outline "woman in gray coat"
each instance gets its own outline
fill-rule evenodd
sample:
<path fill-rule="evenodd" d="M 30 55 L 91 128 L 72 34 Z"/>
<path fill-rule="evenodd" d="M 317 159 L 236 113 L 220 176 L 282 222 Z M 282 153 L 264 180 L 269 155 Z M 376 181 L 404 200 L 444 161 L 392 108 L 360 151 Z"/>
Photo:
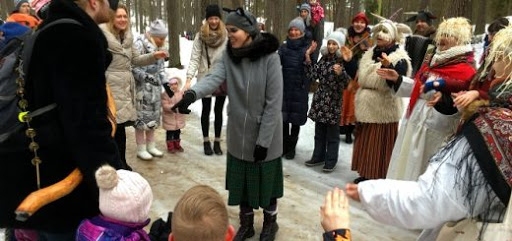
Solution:
<path fill-rule="evenodd" d="M 257 22 L 251 13 L 239 8 L 235 10 L 230 10 L 226 20 L 226 28 L 228 32 L 229 41 L 226 49 L 219 60 L 212 67 L 206 76 L 189 90 L 185 92 L 183 99 L 174 106 L 182 113 L 189 113 L 188 106 L 194 101 L 210 94 L 227 79 L 227 92 L 229 96 L 227 134 L 227 160 L 226 187 L 229 192 L 228 205 L 240 205 L 240 227 L 234 240 L 244 240 L 251 237 L 255 234 L 253 225 L 254 217 L 253 209 L 264 208 L 264 221 L 259 240 L 274 240 L 278 227 L 276 222 L 277 212 L 277 198 L 283 197 L 282 148 L 282 102 L 283 84 L 280 58 L 276 51 L 279 47 L 279 43 L 276 37 L 268 33 L 259 33 Z"/>

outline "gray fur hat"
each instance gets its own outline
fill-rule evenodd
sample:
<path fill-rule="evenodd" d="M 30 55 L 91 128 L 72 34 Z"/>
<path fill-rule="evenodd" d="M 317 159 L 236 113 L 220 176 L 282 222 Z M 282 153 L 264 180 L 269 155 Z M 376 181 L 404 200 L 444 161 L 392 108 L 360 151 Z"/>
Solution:
<path fill-rule="evenodd" d="M 259 32 L 258 24 L 255 17 L 254 16 L 251 12 L 244 10 L 242 8 L 238 8 L 235 10 L 229 10 L 223 9 L 230 12 L 229 13 L 226 19 L 225 25 L 232 25 L 247 32 L 252 37 L 256 36 Z"/>

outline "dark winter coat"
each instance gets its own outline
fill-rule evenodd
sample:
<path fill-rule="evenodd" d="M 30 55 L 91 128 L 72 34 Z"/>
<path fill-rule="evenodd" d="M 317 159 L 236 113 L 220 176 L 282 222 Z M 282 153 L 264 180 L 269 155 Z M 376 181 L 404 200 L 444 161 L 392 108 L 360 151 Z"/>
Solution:
<path fill-rule="evenodd" d="M 346 87 L 350 78 L 344 69 L 340 75 L 336 75 L 332 67 L 342 58 L 332 54 L 329 54 L 321 57 L 317 64 L 309 64 L 307 70 L 307 77 L 319 80 L 319 86 L 317 91 L 314 95 L 308 117 L 315 122 L 331 125 L 335 125 L 339 124 L 342 92 Z"/>
<path fill-rule="evenodd" d="M 290 123 L 294 125 L 303 125 L 307 122 L 308 101 L 308 97 L 310 81 L 306 76 L 304 63 L 305 59 L 305 53 L 309 44 L 305 37 L 293 40 L 287 39 L 286 43 L 280 46 L 278 54 L 279 53 L 281 61 L 284 85 L 283 88 L 283 105 L 282 109 L 283 121 L 285 123 Z"/>
<path fill-rule="evenodd" d="M 80 185 L 68 195 L 43 207 L 25 222 L 15 221 L 14 211 L 24 198 L 32 192 L 37 190 L 36 181 L 36 168 L 31 163 L 33 155 L 27 148 L 29 140 L 21 134 L 0 145 L 0 159 L 2 163 L 0 170 L 0 227 L 21 227 L 52 232 L 70 232 L 75 231 L 82 219 L 98 215 L 98 190 L 93 173 L 106 162 L 116 168 L 121 166 L 116 145 L 111 135 L 115 121 L 107 116 L 112 116 L 107 107 L 107 97 L 105 72 L 112 58 L 107 49 L 107 41 L 96 23 L 72 1 L 64 0 L 53 0 L 50 6 L 51 15 L 42 25 L 48 24 L 60 18 L 72 18 L 79 21 L 81 25 L 66 23 L 56 25 L 47 29 L 39 35 L 33 50 L 32 61 L 28 71 L 26 88 L 29 111 L 55 102 L 58 107 L 42 116 L 35 118 L 31 123 L 37 132 L 36 139 L 40 146 L 38 154 L 43 161 L 40 165 L 41 187 L 44 188 L 61 180 L 78 167 L 84 176 Z"/>

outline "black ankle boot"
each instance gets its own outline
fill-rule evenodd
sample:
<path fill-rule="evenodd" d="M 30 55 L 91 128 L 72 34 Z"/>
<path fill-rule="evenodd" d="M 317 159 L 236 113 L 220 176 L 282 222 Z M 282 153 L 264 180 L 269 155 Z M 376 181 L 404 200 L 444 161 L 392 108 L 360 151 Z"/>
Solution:
<path fill-rule="evenodd" d="M 206 141 L 202 144 L 204 144 L 204 151 L 205 155 L 211 155 L 213 154 L 213 150 L 212 150 L 210 141 Z"/>
<path fill-rule="evenodd" d="M 213 150 L 216 155 L 222 155 L 223 153 L 220 146 L 220 141 L 214 141 L 214 143 Z"/>
<path fill-rule="evenodd" d="M 274 241 L 275 239 L 276 234 L 279 229 L 279 227 L 276 221 L 277 217 L 277 214 L 272 215 L 266 212 L 264 212 L 264 220 L 262 230 L 260 236 L 260 241 Z"/>
<path fill-rule="evenodd" d="M 254 214 L 247 215 L 242 213 L 239 214 L 240 222 L 240 226 L 233 240 L 234 241 L 243 241 L 248 238 L 250 238 L 255 235 L 254 225 L 253 227 L 254 221 Z"/>
<path fill-rule="evenodd" d="M 352 135 L 351 131 L 350 133 L 346 133 L 345 142 L 345 143 L 349 144 L 353 143 Z"/>

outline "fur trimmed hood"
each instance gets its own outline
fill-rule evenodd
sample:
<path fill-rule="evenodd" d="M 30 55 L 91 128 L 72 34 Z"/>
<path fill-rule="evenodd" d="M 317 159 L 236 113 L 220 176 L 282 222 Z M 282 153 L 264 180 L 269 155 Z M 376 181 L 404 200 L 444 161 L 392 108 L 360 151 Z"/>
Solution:
<path fill-rule="evenodd" d="M 254 38 L 252 43 L 248 46 L 237 49 L 233 49 L 229 41 L 228 41 L 226 50 L 229 57 L 234 63 L 240 63 L 243 58 L 248 58 L 252 61 L 256 60 L 259 58 L 277 51 L 279 47 L 279 42 L 277 38 L 273 35 L 269 33 L 261 33 Z"/>

